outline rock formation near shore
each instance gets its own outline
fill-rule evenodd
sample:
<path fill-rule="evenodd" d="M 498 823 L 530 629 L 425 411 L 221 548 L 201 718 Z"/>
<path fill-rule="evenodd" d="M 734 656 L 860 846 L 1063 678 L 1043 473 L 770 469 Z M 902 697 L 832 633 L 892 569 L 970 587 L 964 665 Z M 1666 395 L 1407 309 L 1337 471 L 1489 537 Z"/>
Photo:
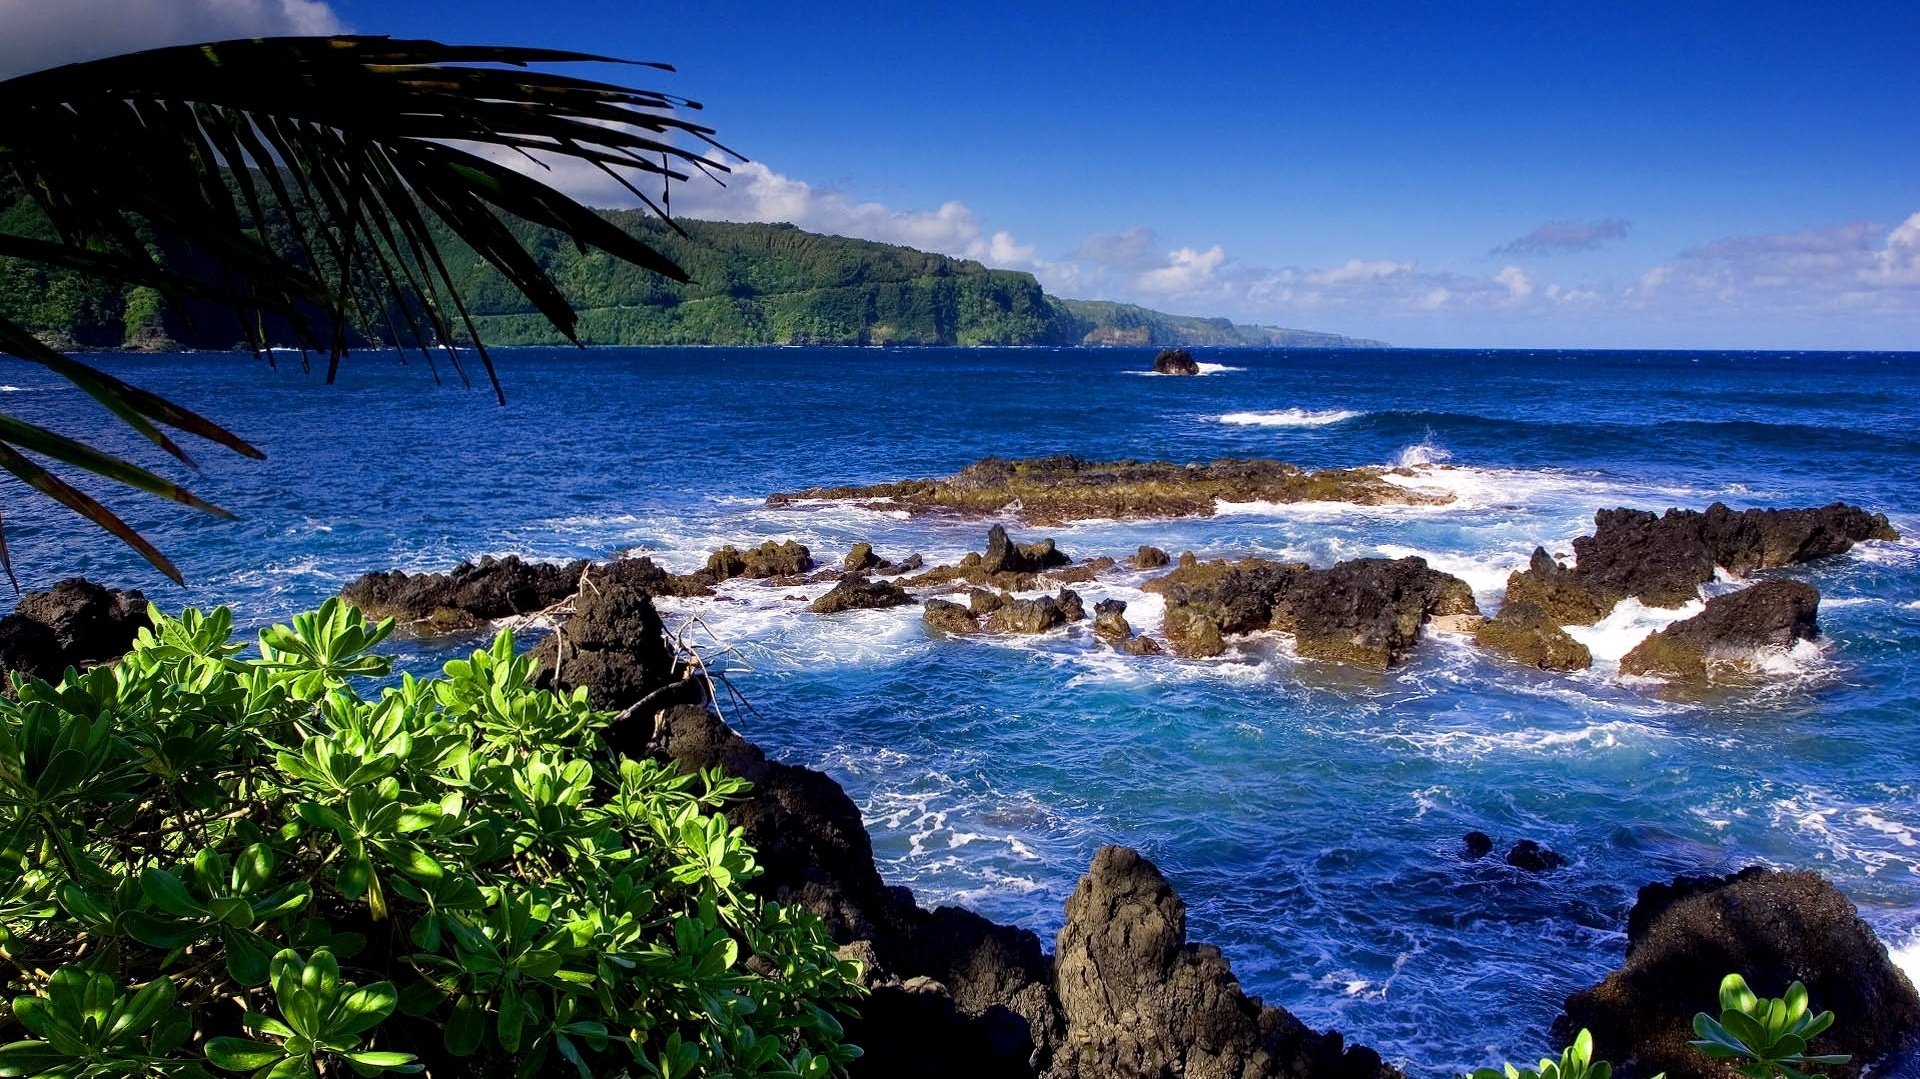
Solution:
<path fill-rule="evenodd" d="M 1376 467 L 1307 471 L 1282 461 L 1229 458 L 1202 465 L 1134 461 L 1090 462 L 1070 455 L 1020 460 L 986 458 L 945 479 L 917 479 L 875 484 L 821 487 L 769 495 L 768 506 L 790 506 L 809 500 L 842 500 L 921 512 L 945 511 L 968 516 L 991 516 L 1011 511 L 1032 524 L 1055 524 L 1095 518 L 1158 519 L 1213 516 L 1219 502 L 1341 502 L 1362 505 L 1436 505 L 1451 502 L 1453 495 L 1388 481 L 1391 469 Z"/>
<path fill-rule="evenodd" d="M 1271 629 L 1294 633 L 1298 655 L 1309 658 L 1338 660 L 1380 670 L 1405 662 L 1423 626 L 1433 616 L 1479 613 L 1470 587 L 1455 577 L 1430 569 L 1422 558 L 1357 559 L 1316 571 L 1301 563 L 1280 563 L 1258 558 L 1211 562 L 1185 561 L 1169 574 L 1145 583 L 1144 589 L 1167 596 L 1164 631 L 1176 654 L 1191 658 L 1223 653 L 1225 636 Z"/>
<path fill-rule="evenodd" d="M 1708 601 L 1702 613 L 1652 634 L 1621 658 L 1620 668 L 1623 674 L 1656 674 L 1696 680 L 1752 673 L 1761 656 L 1768 652 L 1784 652 L 1798 641 L 1816 639 L 1819 590 L 1803 582 L 1772 579 Z"/>
<path fill-rule="evenodd" d="M 128 651 L 140 629 L 149 626 L 146 597 L 138 590 L 114 590 L 83 578 L 62 579 L 49 590 L 29 592 L 20 599 L 13 613 L 0 620 L 0 690 L 10 691 L 10 674 L 19 673 L 55 682 L 68 667 L 80 667 L 115 659 Z"/>
<path fill-rule="evenodd" d="M 1814 1052 L 1851 1054 L 1854 1062 L 1830 1073 L 1850 1076 L 1890 1053 L 1913 1045 L 1920 1036 L 1920 997 L 1846 897 L 1817 874 L 1752 867 L 1729 877 L 1683 877 L 1642 888 L 1629 917 L 1625 964 L 1597 985 L 1570 995 L 1554 1032 L 1563 1039 L 1585 1027 L 1593 1033 L 1596 1057 L 1612 1061 L 1622 1074 L 1640 1079 L 1664 1070 L 1670 1079 L 1722 1079 L 1734 1073 L 1690 1047 L 1692 1015 L 1703 1010 L 1718 1015 L 1717 989 L 1726 973 L 1741 973 L 1756 993 L 1777 998 L 1793 980 L 1805 982 L 1813 1008 L 1835 1012 L 1837 1023 L 1814 1042 Z"/>
<path fill-rule="evenodd" d="M 1189 351 L 1184 348 L 1175 347 L 1161 350 L 1154 358 L 1151 369 L 1153 373 L 1167 375 L 1194 376 L 1200 373 L 1198 365 Z"/>

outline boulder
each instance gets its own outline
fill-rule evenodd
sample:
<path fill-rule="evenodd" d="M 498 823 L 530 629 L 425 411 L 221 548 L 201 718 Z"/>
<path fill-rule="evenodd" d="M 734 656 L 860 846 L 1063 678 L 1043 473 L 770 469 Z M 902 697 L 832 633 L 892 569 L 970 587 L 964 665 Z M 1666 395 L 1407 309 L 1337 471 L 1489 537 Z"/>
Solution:
<path fill-rule="evenodd" d="M 968 608 L 975 616 L 984 616 L 1003 606 L 1013 598 L 1008 593 L 979 588 L 975 588 L 968 591 Z"/>
<path fill-rule="evenodd" d="M 701 597 L 714 595 L 713 580 L 703 572 L 684 574 L 673 574 L 655 564 L 648 556 L 617 558 L 595 568 L 595 577 L 628 583 L 645 590 L 650 596 Z"/>
<path fill-rule="evenodd" d="M 1315 1033 L 1289 1013 L 1245 995 L 1218 949 L 1187 942 L 1186 907 L 1153 864 L 1131 849 L 1103 846 L 1070 898 L 1055 952 L 1054 984 L 1066 1033 L 1049 1074 L 1056 1079 L 1164 1079 L 1263 1079 L 1267 1077 L 1343 1077 L 1375 1079 L 1398 1075 L 1368 1048 L 1344 1046 L 1340 1035 Z"/>
<path fill-rule="evenodd" d="M 1758 995 L 1778 998 L 1795 979 L 1806 983 L 1812 1008 L 1835 1012 L 1836 1024 L 1813 1042 L 1813 1052 L 1851 1054 L 1853 1063 L 1832 1073 L 1852 1075 L 1891 1053 L 1913 1046 L 1920 1037 L 1920 997 L 1849 900 L 1818 874 L 1753 867 L 1728 877 L 1683 877 L 1642 888 L 1628 918 L 1626 962 L 1597 985 L 1570 995 L 1555 1030 L 1563 1039 L 1582 1028 L 1592 1030 L 1596 1056 L 1612 1061 L 1628 1076 L 1649 1076 L 1664 1070 L 1671 1079 L 1721 1079 L 1734 1073 L 1690 1047 L 1692 1016 L 1702 1010 L 1718 1016 L 1717 988 L 1726 974 L 1739 972 Z"/>
<path fill-rule="evenodd" d="M 637 584 L 599 571 L 589 571 L 574 599 L 572 613 L 531 653 L 536 662 L 534 686 L 565 691 L 586 687 L 589 702 L 596 708 L 617 713 L 652 697 L 659 706 L 626 720 L 607 733 L 615 752 L 639 756 L 652 734 L 652 714 L 673 703 L 704 699 L 704 686 L 687 678 L 677 659 L 649 594 Z"/>
<path fill-rule="evenodd" d="M 1469 860 L 1477 860 L 1491 853 L 1494 847 L 1494 843 L 1491 837 L 1483 832 L 1476 830 L 1468 832 L 1463 840 L 1463 847 L 1464 857 Z"/>
<path fill-rule="evenodd" d="M 992 517 L 1011 513 L 1032 524 L 1054 524 L 1095 518 L 1148 519 L 1213 516 L 1221 502 L 1343 502 L 1364 505 L 1437 505 L 1454 501 L 1451 493 L 1389 481 L 1392 470 L 1379 466 L 1309 472 L 1289 463 L 1264 459 L 1223 459 L 1204 464 L 1127 460 L 1096 462 L 1064 455 L 1021 460 L 986 458 L 946 478 L 821 487 L 769 495 L 768 505 L 778 507 L 831 499 L 912 512 L 947 511 L 973 517 Z"/>
<path fill-rule="evenodd" d="M 911 604 L 915 599 L 899 586 L 889 581 L 872 579 L 860 574 L 847 574 L 833 588 L 810 604 L 809 609 L 814 614 L 832 614 L 850 610 L 881 609 Z"/>
<path fill-rule="evenodd" d="M 1818 589 L 1799 581 L 1769 580 L 1709 600 L 1702 613 L 1652 634 L 1621 658 L 1620 669 L 1624 674 L 1655 674 L 1695 680 L 1750 673 L 1763 653 L 1784 651 L 1798 641 L 1817 638 Z"/>
<path fill-rule="evenodd" d="M 44 591 L 29 592 L 20 599 L 13 613 L 0 620 L 0 690 L 10 691 L 12 672 L 56 682 L 68 667 L 83 668 L 120 657 L 129 651 L 140 630 L 149 626 L 146 597 L 139 590 L 118 591 L 82 578 L 69 578 Z"/>
<path fill-rule="evenodd" d="M 1128 654 L 1136 656 L 1147 656 L 1163 654 L 1163 650 L 1157 642 L 1150 638 L 1143 635 L 1136 635 L 1125 641 L 1123 647 Z"/>
<path fill-rule="evenodd" d="M 1115 599 L 1099 600 L 1095 605 L 1093 632 L 1097 639 L 1122 647 L 1133 635 L 1133 631 L 1124 614 L 1127 604 L 1123 601 Z"/>
<path fill-rule="evenodd" d="M 1174 654 L 1183 658 L 1203 658 L 1221 655 L 1226 649 L 1220 625 L 1213 617 L 1193 607 L 1169 605 L 1163 620 L 1163 631 Z"/>
<path fill-rule="evenodd" d="M 990 575 L 1004 572 L 1019 573 L 1035 573 L 1051 568 L 1070 564 L 1071 559 L 1059 550 L 1051 538 L 1031 544 L 1013 544 L 1004 526 L 995 523 L 989 531 L 986 547 L 979 567 L 982 572 Z"/>
<path fill-rule="evenodd" d="M 1082 597 L 1076 592 L 1070 589 L 1061 588 L 1056 597 L 1056 602 L 1068 622 L 1077 622 L 1085 620 L 1086 613 Z"/>
<path fill-rule="evenodd" d="M 1153 360 L 1152 371 L 1157 374 L 1194 376 L 1200 373 L 1198 365 L 1189 351 L 1183 348 L 1167 348 L 1158 353 Z"/>
<path fill-rule="evenodd" d="M 1038 634 L 1066 625 L 1069 619 L 1057 600 L 1050 596 L 1042 596 L 1036 599 L 1010 599 L 997 606 L 987 617 L 985 624 L 986 632 L 998 634 Z"/>
<path fill-rule="evenodd" d="M 1567 861 L 1563 856 L 1531 839 L 1522 839 L 1511 847 L 1505 857 L 1505 864 L 1529 873 L 1540 873 L 1564 867 Z"/>
<path fill-rule="evenodd" d="M 1147 545 L 1141 545 L 1130 561 L 1133 566 L 1138 569 L 1153 569 L 1167 566 L 1170 562 L 1167 552 L 1159 548 Z"/>
<path fill-rule="evenodd" d="M 341 596 L 373 617 L 392 617 L 420 632 L 445 632 L 475 628 L 491 620 L 543 610 L 573 594 L 588 564 L 585 559 L 563 564 L 528 562 L 512 554 L 504 558 L 483 557 L 479 562 L 464 562 L 445 573 L 409 574 L 397 571 L 367 573 L 342 589 Z"/>
<path fill-rule="evenodd" d="M 723 547 L 710 556 L 702 572 L 716 583 L 735 578 L 752 578 L 759 579 L 797 577 L 814 568 L 815 563 L 808 548 L 794 541 L 779 542 L 767 541 L 757 547 L 745 550 L 729 545 Z"/>
<path fill-rule="evenodd" d="M 1421 628 L 1430 617 L 1479 613 L 1470 588 L 1463 581 L 1429 568 L 1423 559 L 1414 556 L 1393 560 L 1381 558 L 1354 560 L 1296 575 L 1286 593 L 1275 600 L 1272 627 L 1294 631 L 1297 651 L 1302 657 L 1337 660 L 1382 671 L 1404 662 L 1417 640 Z"/>
<path fill-rule="evenodd" d="M 1538 603 L 1514 600 L 1510 597 L 1501 608 L 1498 617 L 1477 623 L 1473 631 L 1474 639 L 1481 647 L 1503 654 L 1523 664 L 1544 670 L 1563 672 L 1587 669 L 1593 664 L 1590 650 L 1549 619 L 1545 611 Z"/>
<path fill-rule="evenodd" d="M 1510 577 L 1507 600 L 1537 603 L 1556 624 L 1587 624 L 1604 617 L 1621 599 L 1636 598 L 1653 607 L 1677 607 L 1698 598 L 1700 584 L 1712 580 L 1717 566 L 1738 574 L 1801 563 L 1847 551 L 1857 542 L 1899 538 L 1885 516 L 1837 502 L 1821 508 L 1733 510 L 1717 502 L 1704 511 L 1670 509 L 1664 515 L 1624 508 L 1598 510 L 1593 534 L 1573 540 L 1576 566 L 1564 567 L 1538 548 L 1528 568 Z"/>
<path fill-rule="evenodd" d="M 856 542 L 843 560 L 843 568 L 849 572 L 871 569 L 881 565 L 882 561 L 875 553 L 871 544 L 865 541 Z"/>
<path fill-rule="evenodd" d="M 979 629 L 977 617 L 969 608 L 958 603 L 941 599 L 929 599 L 923 606 L 923 621 L 930 632 L 954 636 L 971 635 Z"/>

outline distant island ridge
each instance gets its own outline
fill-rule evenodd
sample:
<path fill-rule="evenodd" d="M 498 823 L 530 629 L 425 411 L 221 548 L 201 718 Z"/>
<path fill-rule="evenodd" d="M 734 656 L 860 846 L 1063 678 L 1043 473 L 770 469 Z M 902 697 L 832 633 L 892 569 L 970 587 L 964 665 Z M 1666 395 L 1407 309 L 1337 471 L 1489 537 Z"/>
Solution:
<path fill-rule="evenodd" d="M 907 247 L 804 231 L 792 225 L 685 220 L 675 228 L 641 210 L 609 210 L 604 215 L 655 247 L 690 274 L 690 283 L 676 282 L 520 222 L 509 225 L 578 308 L 583 343 L 609 346 L 776 345 L 1048 346 L 1378 348 L 1385 343 L 1310 330 L 1237 324 L 1227 319 L 1176 315 L 1115 301 L 1067 299 L 1048 295 L 1033 275 Z M 144 288 L 100 285 L 67 271 L 0 258 L 0 311 L 56 345 L 86 349 L 223 349 L 237 346 L 242 335 L 225 311 L 175 309 Z M 498 272 L 445 233 L 437 236 L 483 340 L 494 346 L 558 345 L 565 341 Z M 0 212 L 0 230 L 31 235 L 46 228 L 31 203 L 19 199 Z M 161 236 L 153 239 L 164 263 L 183 265 L 191 260 Z"/>

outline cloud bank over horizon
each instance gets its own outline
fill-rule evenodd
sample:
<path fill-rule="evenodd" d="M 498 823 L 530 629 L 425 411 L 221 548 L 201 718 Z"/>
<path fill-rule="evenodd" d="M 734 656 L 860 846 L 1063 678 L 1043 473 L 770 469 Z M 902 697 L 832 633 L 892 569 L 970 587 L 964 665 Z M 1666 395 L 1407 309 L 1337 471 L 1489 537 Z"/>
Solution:
<path fill-rule="evenodd" d="M 171 45 L 256 36 L 330 34 L 346 30 L 345 24 L 324 0 L 0 0 L 0 24 L 8 29 L 0 38 L 0 79 L 79 61 Z"/>

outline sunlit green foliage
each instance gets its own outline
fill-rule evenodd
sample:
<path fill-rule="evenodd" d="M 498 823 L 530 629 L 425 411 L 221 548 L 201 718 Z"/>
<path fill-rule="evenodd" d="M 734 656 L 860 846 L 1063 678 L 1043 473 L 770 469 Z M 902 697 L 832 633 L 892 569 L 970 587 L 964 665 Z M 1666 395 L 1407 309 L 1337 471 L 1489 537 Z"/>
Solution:
<path fill-rule="evenodd" d="M 581 1075 L 826 1076 L 854 1056 L 833 1013 L 851 1001 L 856 968 L 837 959 L 819 921 L 803 911 L 761 902 L 741 889 L 758 872 L 752 851 L 720 810 L 746 784 L 714 772 L 687 777 L 658 762 L 613 758 L 600 737 L 611 717 L 591 710 L 585 696 L 530 689 L 531 665 L 505 634 L 435 678 L 368 687 L 391 663 L 372 651 L 393 629 L 332 601 L 260 635 L 258 658 L 244 657 L 226 609 L 154 617 L 125 660 L 50 684 L 27 678 L 0 707 L 0 969 L 15 1003 L 0 1032 L 0 1075 L 113 1076 L 247 1073 L 270 1078 L 428 1068 L 443 1074 L 572 1070 Z"/>
<path fill-rule="evenodd" d="M 1847 1055 L 1808 1055 L 1810 1040 L 1831 1026 L 1835 1017 L 1831 1011 L 1811 1013 L 1806 985 L 1797 981 L 1791 984 L 1782 998 L 1761 998 L 1751 991 L 1742 976 L 1736 973 L 1725 977 L 1718 992 L 1722 1012 L 1717 1019 L 1704 1011 L 1695 1015 L 1693 1026 L 1699 1039 L 1689 1043 L 1710 1057 L 1738 1061 L 1737 1070 L 1750 1079 L 1808 1079 L 1807 1065 L 1845 1065 L 1851 1058 Z"/>
<path fill-rule="evenodd" d="M 1612 1068 L 1608 1062 L 1594 1060 L 1592 1038 L 1588 1030 L 1582 1029 L 1576 1037 L 1574 1043 L 1563 1051 L 1558 1059 L 1543 1058 L 1536 1069 L 1505 1064 L 1502 1069 L 1482 1068 L 1470 1073 L 1469 1079 L 1610 1079 Z"/>

